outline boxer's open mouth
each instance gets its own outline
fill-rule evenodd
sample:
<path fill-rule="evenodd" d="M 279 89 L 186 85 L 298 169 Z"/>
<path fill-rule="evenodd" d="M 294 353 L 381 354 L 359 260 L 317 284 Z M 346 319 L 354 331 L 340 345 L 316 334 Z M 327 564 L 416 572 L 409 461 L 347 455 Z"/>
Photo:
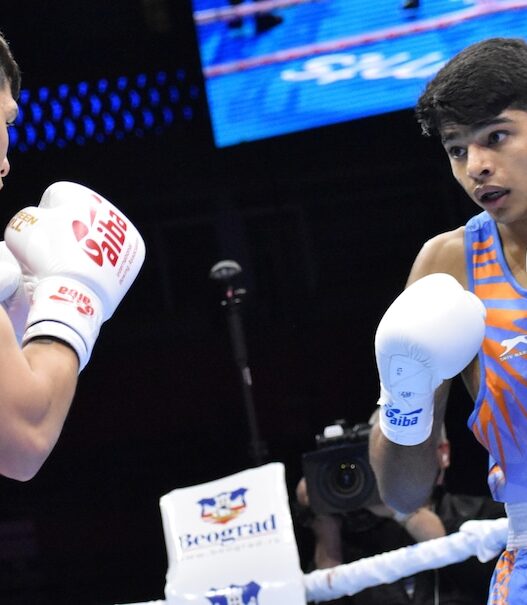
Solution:
<path fill-rule="evenodd" d="M 484 203 L 489 203 L 496 202 L 511 191 L 508 189 L 495 187 L 485 186 L 476 191 L 476 196 L 479 202 Z"/>

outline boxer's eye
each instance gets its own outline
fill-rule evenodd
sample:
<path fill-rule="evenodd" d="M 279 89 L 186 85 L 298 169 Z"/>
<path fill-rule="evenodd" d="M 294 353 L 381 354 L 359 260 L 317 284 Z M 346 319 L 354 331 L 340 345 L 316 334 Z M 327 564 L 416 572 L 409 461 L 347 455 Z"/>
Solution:
<path fill-rule="evenodd" d="M 488 145 L 490 146 L 498 144 L 503 142 L 509 133 L 506 131 L 500 130 L 498 131 L 494 131 L 489 134 L 488 139 Z"/>
<path fill-rule="evenodd" d="M 463 147 L 454 145 L 447 148 L 447 152 L 449 156 L 450 157 L 454 159 L 460 159 L 465 157 L 466 155 L 466 149 Z"/>

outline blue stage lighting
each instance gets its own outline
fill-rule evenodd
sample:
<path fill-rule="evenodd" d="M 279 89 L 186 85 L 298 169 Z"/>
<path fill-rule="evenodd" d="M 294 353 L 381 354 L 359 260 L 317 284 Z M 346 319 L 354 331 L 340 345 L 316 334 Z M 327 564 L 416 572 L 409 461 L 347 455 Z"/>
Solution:
<path fill-rule="evenodd" d="M 10 129 L 10 148 L 22 153 L 34 148 L 43 151 L 53 146 L 63 148 L 69 145 L 85 145 L 91 141 L 102 143 L 111 138 L 121 140 L 128 136 L 144 137 L 148 133 L 160 136 L 179 121 L 193 120 L 195 114 L 193 106 L 200 95 L 200 88 L 183 82 L 186 78 L 186 70 L 180 69 L 173 73 L 165 71 L 149 74 L 142 73 L 135 76 L 121 76 L 114 79 L 102 78 L 93 83 L 83 81 L 73 84 L 65 83 L 55 87 L 44 86 L 35 91 L 22 90 L 18 100 L 19 114 L 14 127 Z"/>

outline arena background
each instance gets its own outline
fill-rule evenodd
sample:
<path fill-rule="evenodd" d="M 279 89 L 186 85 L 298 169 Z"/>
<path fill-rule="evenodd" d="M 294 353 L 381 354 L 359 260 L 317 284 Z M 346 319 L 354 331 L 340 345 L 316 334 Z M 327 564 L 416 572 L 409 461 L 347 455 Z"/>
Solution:
<path fill-rule="evenodd" d="M 175 75 L 182 94 L 165 126 L 110 133 L 110 127 L 97 138 L 66 136 L 56 142 L 20 125 L 11 155 L 12 169 L 1 195 L 0 218 L 4 224 L 20 207 L 37 202 L 45 186 L 58 179 L 85 183 L 115 201 L 137 224 L 147 241 L 147 259 L 140 276 L 114 317 L 104 326 L 88 368 L 81 375 L 76 399 L 57 447 L 38 476 L 29 483 L 0 480 L 0 604 L 101 605 L 163 598 L 166 560 L 158 497 L 174 488 L 214 479 L 251 466 L 247 421 L 220 294 L 207 275 L 218 260 L 235 258 L 243 268 L 241 284 L 249 291 L 242 305 L 257 416 L 270 459 L 285 462 L 291 494 L 301 474 L 300 455 L 314 447 L 314 435 L 334 419 L 346 417 L 351 424 L 366 420 L 374 408 L 378 390 L 372 336 L 384 310 L 402 288 L 411 262 L 425 238 L 463 223 L 474 211 L 452 180 L 438 142 L 421 137 L 409 108 L 349 121 L 340 115 L 334 124 L 267 138 L 257 132 L 253 142 L 219 145 L 210 117 L 191 4 L 182 0 L 94 0 L 90 2 L 19 2 L 6 2 L 0 23 L 23 70 L 23 87 L 36 99 L 42 87 L 57 91 L 64 83 L 99 82 L 161 71 Z M 452 490 L 485 494 L 485 457 L 464 425 L 471 406 L 460 384 L 456 384 L 447 421 L 454 452 L 449 481 Z M 303 561 L 310 550 L 309 537 L 299 528 L 298 541 Z M 420 18 L 396 8 L 402 24 Z M 38 117 L 38 108 L 29 101 L 23 117 Z"/>

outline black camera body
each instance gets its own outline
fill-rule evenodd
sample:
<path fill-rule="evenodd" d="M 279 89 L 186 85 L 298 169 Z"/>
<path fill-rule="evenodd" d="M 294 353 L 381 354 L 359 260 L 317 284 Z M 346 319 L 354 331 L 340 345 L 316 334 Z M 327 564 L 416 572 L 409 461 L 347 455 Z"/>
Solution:
<path fill-rule="evenodd" d="M 303 453 L 302 464 L 311 509 L 315 514 L 347 513 L 371 505 L 381 503 L 374 474 L 369 462 L 368 449 L 368 440 L 371 427 L 366 423 L 354 425 L 351 429 L 344 420 L 338 420 L 333 425 L 327 426 L 322 434 L 316 436 L 317 451 Z"/>

